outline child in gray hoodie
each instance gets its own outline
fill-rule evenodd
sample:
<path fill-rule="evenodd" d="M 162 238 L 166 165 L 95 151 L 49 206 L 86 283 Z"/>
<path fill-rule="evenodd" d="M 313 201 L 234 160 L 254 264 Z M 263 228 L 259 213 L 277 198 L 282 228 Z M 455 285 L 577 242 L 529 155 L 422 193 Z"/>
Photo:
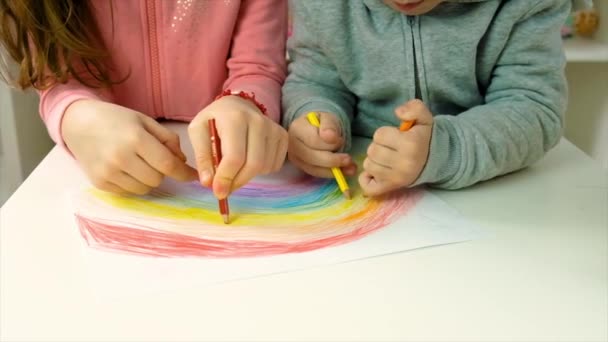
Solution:
<path fill-rule="evenodd" d="M 356 165 L 347 153 L 350 148 L 351 134 L 372 138 L 359 180 L 365 195 L 374 196 L 398 189 L 425 183 L 440 188 L 457 189 L 526 167 L 541 158 L 561 137 L 567 94 L 560 29 L 570 11 L 571 0 L 292 0 L 294 26 L 293 35 L 288 43 L 290 57 L 289 74 L 283 89 L 284 126 L 289 130 L 289 160 L 311 176 L 332 177 L 330 167 L 341 167 L 347 176 L 356 174 Z M 321 128 L 315 128 L 308 122 L 305 113 L 318 112 Z M 407 131 L 399 131 L 399 122 L 413 120 L 416 124 Z"/>

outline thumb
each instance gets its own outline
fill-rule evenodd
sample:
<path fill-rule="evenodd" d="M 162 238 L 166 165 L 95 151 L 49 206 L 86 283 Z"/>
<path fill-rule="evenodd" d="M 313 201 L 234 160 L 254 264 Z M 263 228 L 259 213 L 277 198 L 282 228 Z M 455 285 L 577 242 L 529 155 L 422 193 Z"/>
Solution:
<path fill-rule="evenodd" d="M 433 117 L 427 106 L 420 100 L 416 99 L 407 102 L 395 109 L 395 113 L 398 118 L 403 121 L 411 121 L 416 123 L 416 125 L 433 125 Z"/>
<path fill-rule="evenodd" d="M 142 115 L 142 120 L 144 128 L 170 150 L 173 154 L 179 158 L 184 162 L 186 161 L 186 157 L 182 151 L 180 146 L 180 142 L 179 137 L 176 133 L 163 126 L 152 118 Z"/>
<path fill-rule="evenodd" d="M 319 115 L 320 116 L 319 121 L 320 119 L 319 135 L 324 142 L 330 144 L 337 144 L 341 140 L 342 132 L 341 125 L 336 115 L 329 113 L 320 112 Z"/>
<path fill-rule="evenodd" d="M 187 129 L 194 152 L 197 169 L 199 173 L 199 178 L 202 185 L 207 187 L 211 187 L 214 174 L 214 166 L 213 162 L 211 142 L 209 134 L 208 124 L 206 120 L 194 120 Z"/>

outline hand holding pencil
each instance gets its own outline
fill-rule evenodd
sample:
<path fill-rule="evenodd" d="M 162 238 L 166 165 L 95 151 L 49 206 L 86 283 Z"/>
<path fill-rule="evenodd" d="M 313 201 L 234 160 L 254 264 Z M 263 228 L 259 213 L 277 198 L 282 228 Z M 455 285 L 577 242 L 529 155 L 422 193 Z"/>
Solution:
<path fill-rule="evenodd" d="M 334 177 L 335 178 L 340 190 L 343 194 L 346 199 L 351 199 L 351 194 L 348 183 L 345 178 L 340 168 L 338 167 L 332 167 L 331 170 Z M 309 123 L 315 127 L 320 128 L 321 125 L 316 113 L 311 112 L 306 115 Z"/>
<path fill-rule="evenodd" d="M 246 184 L 256 176 L 269 174 L 278 171 L 284 163 L 287 149 L 287 132 L 269 116 L 262 113 L 254 102 L 236 95 L 220 97 L 203 109 L 192 121 L 188 127 L 188 133 L 194 152 L 194 158 L 201 185 L 211 188 L 217 198 L 224 198 Z M 221 146 L 223 155 L 222 162 L 214 169 L 209 132 L 209 119 L 214 120 L 218 134 L 222 142 Z"/>
<path fill-rule="evenodd" d="M 311 175 L 324 178 L 336 178 L 331 168 L 339 168 L 345 177 L 356 175 L 357 167 L 350 155 L 344 153 L 336 152 L 343 147 L 345 140 L 342 136 L 342 128 L 338 117 L 331 113 L 317 112 L 314 114 L 318 122 L 318 127 L 312 124 L 307 115 L 303 115 L 293 121 L 288 130 L 289 140 L 288 158 L 298 168 Z"/>
<path fill-rule="evenodd" d="M 382 127 L 377 130 L 367 151 L 367 156 L 363 164 L 363 171 L 359 177 L 359 183 L 364 194 L 368 196 L 378 196 L 413 184 L 418 178 L 424 169 L 429 154 L 432 130 L 434 121 L 431 112 L 421 100 L 412 100 L 397 108 L 394 113 L 402 122 L 401 127 Z"/>

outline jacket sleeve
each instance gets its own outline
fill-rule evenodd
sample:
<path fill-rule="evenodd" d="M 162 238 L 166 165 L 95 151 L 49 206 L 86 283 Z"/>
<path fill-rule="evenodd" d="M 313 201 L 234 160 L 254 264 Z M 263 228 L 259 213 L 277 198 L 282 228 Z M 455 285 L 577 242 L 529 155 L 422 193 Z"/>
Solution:
<path fill-rule="evenodd" d="M 567 87 L 564 73 L 565 61 L 560 34 L 560 28 L 569 12 L 571 4 L 570 0 L 539 1 L 513 28 L 510 37 L 495 66 L 492 79 L 485 95 L 485 104 L 475 107 L 456 116 L 436 115 L 432 136 L 429 158 L 426 166 L 416 184 L 427 183 L 440 188 L 453 189 L 460 188 L 526 167 L 537 161 L 550 149 L 558 143 L 562 135 L 563 119 L 567 101 Z"/>
<path fill-rule="evenodd" d="M 294 25 L 293 34 L 288 43 L 288 48 L 290 61 L 289 66 L 289 74 L 283 88 L 283 125 L 287 129 L 293 120 L 310 111 L 318 111 L 332 113 L 338 116 L 342 124 L 342 132 L 346 142 L 344 149 L 349 151 L 351 143 L 351 125 L 356 98 L 344 85 L 334 65 L 317 43 L 318 39 L 315 32 L 317 25 L 315 21 L 319 14 L 314 8 L 315 4 L 309 1 L 293 1 L 293 17 Z"/>
<path fill-rule="evenodd" d="M 224 89 L 229 89 L 254 93 L 258 101 L 267 107 L 269 116 L 276 122 L 280 122 L 280 109 L 281 87 L 286 76 L 285 43 L 287 35 L 287 0 L 242 0 L 238 21 L 233 35 L 230 55 L 227 61 L 229 72 L 228 78 L 224 84 Z"/>

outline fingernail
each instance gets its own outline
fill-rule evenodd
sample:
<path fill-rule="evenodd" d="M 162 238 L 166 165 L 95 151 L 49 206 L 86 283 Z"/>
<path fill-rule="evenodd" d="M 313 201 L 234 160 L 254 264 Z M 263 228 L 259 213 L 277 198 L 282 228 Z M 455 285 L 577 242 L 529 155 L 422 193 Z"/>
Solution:
<path fill-rule="evenodd" d="M 210 171 L 209 170 L 205 170 L 200 173 L 200 177 L 201 183 L 205 186 L 210 186 L 212 175 Z"/>
<path fill-rule="evenodd" d="M 225 185 L 221 184 L 218 184 L 215 188 L 214 190 L 215 194 L 218 199 L 223 199 L 227 197 L 228 195 L 228 189 Z"/>
<path fill-rule="evenodd" d="M 346 166 L 350 165 L 352 161 L 350 156 L 345 156 L 347 157 L 342 158 L 342 166 Z"/>

